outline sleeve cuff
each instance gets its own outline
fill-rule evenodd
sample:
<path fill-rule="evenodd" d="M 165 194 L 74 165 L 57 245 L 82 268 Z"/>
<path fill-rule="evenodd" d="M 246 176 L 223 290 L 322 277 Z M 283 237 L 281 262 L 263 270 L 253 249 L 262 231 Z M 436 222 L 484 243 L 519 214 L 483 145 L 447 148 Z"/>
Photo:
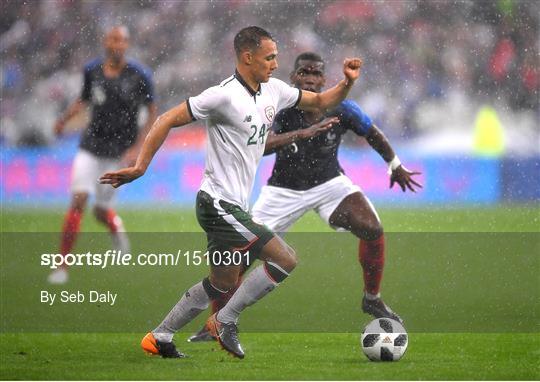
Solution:
<path fill-rule="evenodd" d="M 190 104 L 189 98 L 187 98 L 186 101 L 188 111 L 191 117 L 192 121 L 196 121 L 196 119 L 193 114 Z"/>
<path fill-rule="evenodd" d="M 302 96 L 302 90 L 300 89 L 298 89 L 299 95 L 298 93 L 298 98 L 294 105 L 291 107 L 297 107 L 299 104 L 301 100 Z"/>
<path fill-rule="evenodd" d="M 392 172 L 401 165 L 401 162 L 397 155 L 395 155 L 393 159 L 389 162 L 388 163 L 388 175 L 392 175 Z"/>

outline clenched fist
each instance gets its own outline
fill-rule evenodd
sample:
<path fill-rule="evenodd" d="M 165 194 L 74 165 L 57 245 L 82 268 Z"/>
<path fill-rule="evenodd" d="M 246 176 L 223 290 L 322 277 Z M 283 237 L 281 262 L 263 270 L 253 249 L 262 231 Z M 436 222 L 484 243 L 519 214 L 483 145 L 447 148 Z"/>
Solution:
<path fill-rule="evenodd" d="M 347 58 L 344 60 L 344 64 L 343 71 L 345 76 L 350 82 L 354 82 L 360 75 L 360 72 L 363 62 L 360 58 Z"/>

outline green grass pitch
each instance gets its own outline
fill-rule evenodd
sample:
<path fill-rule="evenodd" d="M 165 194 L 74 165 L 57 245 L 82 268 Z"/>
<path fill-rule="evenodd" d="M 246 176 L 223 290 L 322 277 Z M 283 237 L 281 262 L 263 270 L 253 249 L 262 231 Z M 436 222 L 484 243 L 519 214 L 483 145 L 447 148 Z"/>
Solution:
<path fill-rule="evenodd" d="M 73 268 L 69 285 L 55 289 L 89 289 L 97 284 L 118 291 L 120 300 L 115 307 L 81 305 L 50 308 L 39 303 L 34 291 L 48 287 L 44 281 L 47 271 L 29 255 L 46 249 L 55 250 L 63 210 L 2 210 L 1 286 L 2 320 L 0 363 L 0 379 L 177 380 L 535 380 L 540 379 L 540 242 L 540 208 L 535 205 L 492 208 L 422 209 L 383 209 L 379 210 L 387 235 L 387 263 L 383 285 L 384 298 L 405 318 L 410 337 L 408 350 L 403 359 L 395 363 L 372 363 L 363 356 L 359 343 L 360 331 L 371 319 L 359 311 L 361 276 L 356 257 L 356 240 L 349 234 L 334 234 L 312 213 L 300 221 L 286 239 L 298 251 L 299 266 L 287 281 L 263 301 L 245 311 L 240 324 L 242 342 L 247 354 L 244 360 L 232 359 L 213 343 L 187 344 L 184 339 L 204 321 L 204 314 L 174 337 L 178 347 L 191 357 L 184 360 L 166 360 L 144 355 L 138 345 L 145 332 L 155 326 L 186 288 L 204 276 L 206 267 L 145 267 L 106 269 Z M 120 210 L 135 247 L 144 250 L 174 247 L 166 239 L 176 240 L 176 235 L 160 236 L 162 232 L 200 232 L 192 212 L 160 209 L 132 210 L 125 208 Z M 83 232 L 106 232 L 87 215 L 83 224 Z M 107 234 L 95 234 L 81 239 L 79 248 L 88 240 L 107 246 Z M 54 232 L 36 236 L 33 232 Z"/>

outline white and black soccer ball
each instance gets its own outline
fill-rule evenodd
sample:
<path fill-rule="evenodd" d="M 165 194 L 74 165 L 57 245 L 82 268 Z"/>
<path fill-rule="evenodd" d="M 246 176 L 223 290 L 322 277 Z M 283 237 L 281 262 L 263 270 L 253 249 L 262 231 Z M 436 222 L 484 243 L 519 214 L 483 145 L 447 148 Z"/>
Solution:
<path fill-rule="evenodd" d="M 386 318 L 378 318 L 369 323 L 364 330 L 361 337 L 361 344 L 364 354 L 372 361 L 397 361 L 402 358 L 407 348 L 408 342 L 408 336 L 404 327 L 398 322 L 392 319 Z"/>

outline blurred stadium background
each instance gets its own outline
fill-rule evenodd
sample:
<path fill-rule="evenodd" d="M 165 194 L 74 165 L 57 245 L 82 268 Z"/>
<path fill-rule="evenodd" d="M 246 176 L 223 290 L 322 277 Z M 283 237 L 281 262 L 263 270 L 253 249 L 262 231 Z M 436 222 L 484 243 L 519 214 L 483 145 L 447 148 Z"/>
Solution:
<path fill-rule="evenodd" d="M 330 85 L 341 77 L 341 61 L 345 56 L 360 55 L 365 61 L 362 78 L 350 95 L 370 114 L 394 144 L 404 164 L 423 172 L 424 191 L 416 195 L 402 195 L 398 190 L 388 191 L 385 165 L 359 138 L 347 136 L 339 156 L 347 173 L 380 206 L 426 206 L 470 204 L 493 205 L 503 202 L 538 202 L 540 198 L 539 20 L 540 3 L 533 1 L 329 1 L 325 2 L 163 1 L 36 1 L 26 2 L 3 0 L 0 18 L 1 80 L 1 101 L 2 205 L 42 207 L 67 205 L 70 166 L 77 147 L 79 134 L 87 121 L 83 118 L 73 121 L 68 135 L 56 141 L 52 129 L 56 117 L 81 91 L 83 63 L 101 53 L 101 33 L 108 25 L 125 23 L 131 30 L 131 47 L 127 54 L 152 67 L 161 112 L 227 77 L 234 70 L 233 37 L 240 28 L 252 24 L 267 28 L 278 41 L 281 63 L 276 76 L 286 81 L 296 55 L 309 49 L 321 53 L 326 60 Z M 119 200 L 122 205 L 141 207 L 159 203 L 191 208 L 204 166 L 205 131 L 203 125 L 195 124 L 172 133 L 145 178 L 121 190 Z M 253 197 L 268 177 L 274 159 L 267 157 L 261 167 Z"/>
<path fill-rule="evenodd" d="M 540 122 L 539 95 L 540 85 L 539 32 L 540 2 L 507 0 L 479 1 L 261 1 L 38 1 L 0 0 L 0 116 L 1 288 L 0 379 L 160 379 L 407 380 L 539 380 L 539 322 Z M 214 344 L 186 345 L 183 337 L 200 326 L 203 315 L 176 338 L 193 357 L 178 363 L 159 363 L 138 353 L 139 333 L 96 333 L 105 330 L 139 331 L 154 325 L 183 290 L 207 273 L 205 267 L 72 268 L 70 287 L 120 290 L 119 303 L 114 307 L 59 306 L 54 310 L 38 302 L 36 295 L 45 287 L 48 270 L 38 264 L 36 254 L 57 249 L 62 216 L 67 206 L 71 163 L 87 116 L 71 121 L 68 134 L 57 140 L 52 132 L 55 119 L 81 91 L 83 63 L 102 53 L 101 34 L 110 24 L 127 24 L 131 33 L 130 55 L 153 69 L 160 113 L 230 75 L 234 71 L 233 37 L 240 28 L 255 24 L 269 30 L 278 41 L 280 65 L 276 76 L 286 81 L 296 55 L 307 50 L 319 51 L 326 60 L 329 85 L 341 78 L 342 58 L 359 54 L 364 60 L 363 76 L 350 94 L 388 135 L 406 166 L 423 172 L 424 189 L 416 195 L 389 189 L 385 163 L 359 138 L 347 134 L 339 155 L 348 175 L 362 187 L 378 208 L 387 232 L 410 232 L 387 235 L 389 260 L 385 272 L 384 295 L 407 320 L 408 330 L 414 337 L 405 360 L 387 367 L 369 363 L 361 354 L 357 335 L 370 317 L 359 314 L 360 274 L 356 259 L 357 242 L 352 235 L 319 234 L 330 229 L 313 215 L 298 223 L 295 229 L 316 234 L 291 234 L 286 238 L 301 254 L 302 264 L 283 288 L 245 315 L 242 328 L 304 332 L 316 327 L 322 333 L 241 333 L 251 360 L 227 363 Z M 200 232 L 192 209 L 204 166 L 205 128 L 198 123 L 172 132 L 145 176 L 119 192 L 120 209 L 136 251 L 158 251 L 165 246 L 188 248 L 187 234 L 159 234 L 155 232 Z M 82 230 L 77 249 L 106 248 L 111 242 L 89 213 Z M 254 199 L 270 173 L 273 156 L 263 158 L 253 195 Z"/>

